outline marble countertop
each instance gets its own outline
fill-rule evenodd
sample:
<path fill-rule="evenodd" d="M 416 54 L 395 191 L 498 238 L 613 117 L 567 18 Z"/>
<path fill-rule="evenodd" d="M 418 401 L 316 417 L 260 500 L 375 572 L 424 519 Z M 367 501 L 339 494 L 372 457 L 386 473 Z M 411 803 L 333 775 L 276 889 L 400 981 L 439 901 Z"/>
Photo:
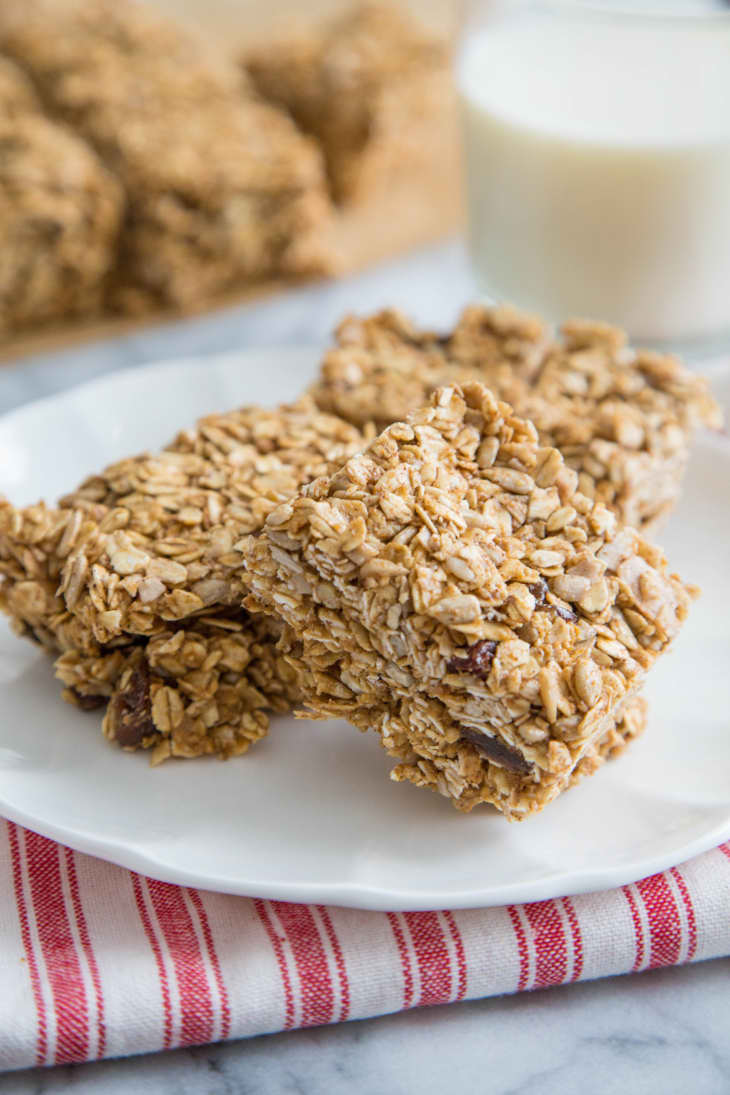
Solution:
<path fill-rule="evenodd" d="M 0 1095 L 307 1095 L 430 1095 L 454 1091 L 488 1095 L 726 1095 L 730 1088 L 730 1046 L 726 1021 L 730 989 L 730 958 L 683 968 L 659 971 L 514 996 L 409 1012 L 391 1017 L 263 1037 L 226 1044 L 95 1064 L 16 1073 L 0 1077 Z"/>
<path fill-rule="evenodd" d="M 269 1095 L 349 1092 L 355 1095 L 422 1095 L 449 1090 L 506 1095 L 570 1095 L 574 1093 L 646 1095 L 723 1095 L 730 1091 L 730 1047 L 726 1019 L 730 995 L 730 958 L 697 965 L 539 992 L 413 1012 L 390 1017 L 158 1055 L 48 1070 L 30 1070 L 0 1077 L 0 1095 L 34 1095 L 72 1092 L 81 1095 Z M 474 291 L 462 246 L 454 241 L 338 282 L 299 289 L 269 301 L 144 330 L 118 338 L 0 366 L 0 412 L 116 369 L 168 358 L 220 352 L 253 345 L 322 344 L 343 313 L 396 305 L 431 327 L 447 326 Z"/>

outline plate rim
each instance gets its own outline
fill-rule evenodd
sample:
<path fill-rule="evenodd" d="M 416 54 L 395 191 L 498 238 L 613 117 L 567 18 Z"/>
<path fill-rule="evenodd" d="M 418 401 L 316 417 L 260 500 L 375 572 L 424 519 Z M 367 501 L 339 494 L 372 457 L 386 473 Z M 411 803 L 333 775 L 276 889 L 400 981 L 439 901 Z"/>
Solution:
<path fill-rule="evenodd" d="M 112 840 L 106 840 L 37 820 L 24 810 L 10 807 L 0 798 L 0 808 L 4 818 L 86 855 L 163 882 L 228 895 L 305 904 L 320 904 L 371 911 L 388 912 L 491 908 L 614 890 L 682 864 L 730 839 L 730 819 L 671 852 L 650 856 L 623 866 L 582 872 L 578 882 L 570 872 L 550 873 L 528 884 L 515 882 L 481 890 L 467 889 L 448 894 L 426 890 L 399 891 L 360 883 L 312 883 L 288 882 L 261 884 L 244 880 L 233 882 L 223 876 L 205 876 L 171 866 Z"/>
<path fill-rule="evenodd" d="M 0 412 L 0 425 L 22 418 L 26 413 L 30 414 L 84 392 L 128 381 L 140 374 L 155 374 L 182 368 L 196 367 L 229 363 L 255 355 L 273 353 L 278 356 L 304 359 L 309 354 L 322 352 L 322 342 L 313 341 L 293 344 L 246 346 L 237 349 L 156 359 L 151 361 L 125 365 L 86 379 L 81 379 L 60 390 L 25 401 Z"/>
<path fill-rule="evenodd" d="M 136 841 L 131 844 L 66 823 L 60 825 L 14 803 L 0 785 L 0 815 L 11 822 L 19 824 L 82 853 L 165 882 L 233 895 L 308 903 L 322 903 L 375 911 L 427 911 L 447 905 L 452 909 L 483 908 L 589 893 L 620 887 L 683 862 L 730 839 L 730 813 L 724 821 L 673 849 L 643 856 L 618 865 L 579 870 L 552 870 L 530 880 L 462 888 L 448 894 L 432 889 L 400 889 L 353 881 L 288 881 L 261 883 L 244 877 L 238 880 L 215 873 L 207 875 L 166 863 L 163 857 L 142 851 Z M 132 378 L 155 376 L 174 370 L 223 367 L 262 355 L 271 355 L 289 362 L 315 361 L 322 344 L 313 343 L 280 346 L 272 345 L 253 346 L 225 352 L 174 357 L 118 369 L 72 385 L 63 390 L 27 402 L 0 414 L 0 426 L 22 424 L 22 419 L 86 394 L 129 383 Z M 730 438 L 703 430 L 698 442 L 730 454 Z"/>

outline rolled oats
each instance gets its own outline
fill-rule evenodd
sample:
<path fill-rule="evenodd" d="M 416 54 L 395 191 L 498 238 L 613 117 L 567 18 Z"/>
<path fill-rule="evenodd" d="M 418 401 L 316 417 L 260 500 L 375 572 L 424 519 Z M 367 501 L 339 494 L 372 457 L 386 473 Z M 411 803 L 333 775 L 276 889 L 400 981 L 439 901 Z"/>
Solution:
<path fill-rule="evenodd" d="M 267 520 L 261 534 L 245 541 L 247 607 L 285 620 L 280 650 L 297 674 L 308 711 L 319 717 L 345 717 L 361 729 L 376 728 L 387 751 L 399 761 L 392 776 L 440 791 L 463 811 L 488 801 L 512 819 L 521 819 L 550 802 L 581 772 L 592 770 L 637 724 L 635 697 L 651 665 L 670 643 L 688 612 L 689 594 L 677 577 L 667 572 L 664 556 L 605 507 L 577 490 L 577 477 L 560 456 L 542 445 L 534 427 L 479 383 L 438 389 L 424 408 L 391 427 L 333 475 L 317 479 Z M 584 583 L 566 584 L 566 576 L 604 583 L 608 601 L 585 606 Z M 547 528 L 544 498 L 573 512 L 557 532 Z M 478 458 L 485 439 L 497 439 L 487 475 Z M 467 576 L 447 564 L 455 557 L 468 558 Z M 549 485 L 539 485 L 539 471 L 550 465 Z M 396 495 L 400 505 L 383 508 L 380 501 Z"/>
<path fill-rule="evenodd" d="M 403 315 L 388 310 L 365 319 L 346 318 L 337 331 L 337 346 L 326 355 L 312 393 L 320 407 L 360 426 L 371 421 L 380 429 L 412 413 L 440 385 L 480 380 L 536 425 L 545 453 L 532 475 L 539 487 L 549 487 L 562 466 L 555 448 L 577 474 L 580 491 L 614 511 L 623 522 L 647 529 L 658 523 L 676 501 L 694 427 L 698 424 L 719 425 L 719 412 L 703 379 L 689 372 L 672 356 L 628 349 L 622 331 L 599 324 L 573 322 L 565 325 L 556 339 L 538 319 L 505 306 L 490 308 L 467 307 L 453 331 L 447 337 L 417 330 Z M 539 499 L 551 518 L 551 531 L 559 532 L 571 518 L 555 496 Z M 480 468 L 489 469 L 494 458 L 493 438 L 485 438 L 477 457 Z M 498 485 L 500 477 L 529 489 L 527 480 L 519 480 L 513 468 L 502 468 L 489 478 Z"/>
<path fill-rule="evenodd" d="M 55 661 L 56 676 L 64 683 L 64 698 L 85 709 L 107 704 L 103 725 L 104 735 L 125 749 L 149 748 L 154 764 L 170 756 L 185 757 L 213 754 L 226 758 L 243 753 L 268 730 L 268 712 L 288 710 L 297 700 L 294 674 L 276 654 L 277 625 L 261 617 L 254 619 L 240 612 L 235 615 L 202 617 L 175 630 L 162 631 L 142 645 L 133 645 L 93 655 L 70 650 Z"/>
<path fill-rule="evenodd" d="M 59 655 L 56 667 L 68 700 L 84 708 L 109 704 L 103 727 L 107 736 L 127 748 L 150 748 L 153 761 L 216 752 L 225 757 L 240 753 L 267 730 L 267 710 L 288 710 L 295 696 L 294 673 L 276 651 L 280 630 L 278 623 L 242 612 L 242 539 L 260 527 L 267 515 L 313 477 L 332 472 L 365 442 L 359 430 L 320 411 L 306 398 L 295 405 L 274 410 L 251 408 L 210 416 L 179 434 L 165 450 L 124 460 L 89 478 L 54 510 L 42 504 L 19 509 L 0 501 L 0 605 L 18 631 Z M 333 594 L 321 586 L 320 595 L 334 603 Z"/>
<path fill-rule="evenodd" d="M 268 514 L 310 480 L 333 470 L 364 444 L 361 432 L 343 421 L 318 411 L 308 398 L 294 405 L 273 410 L 251 407 L 202 419 L 192 430 L 182 431 L 164 451 L 123 460 L 88 480 L 61 501 L 62 511 L 102 513 L 94 531 L 68 559 L 61 570 L 60 589 L 67 605 L 100 644 L 107 644 L 124 636 L 149 636 L 168 624 L 220 608 L 239 608 L 246 591 L 241 572 L 241 539 L 260 527 Z M 85 584 L 77 579 L 79 572 L 86 576 Z"/>
<path fill-rule="evenodd" d="M 40 102 L 34 90 L 30 81 L 14 63 L 4 57 L 0 57 L 0 112 L 3 117 L 7 118 L 42 112 Z"/>
<path fill-rule="evenodd" d="M 97 519 L 103 508 L 90 507 L 88 511 L 52 509 L 41 503 L 18 510 L 5 500 L 0 499 L 0 609 L 8 615 L 17 633 L 38 643 L 50 651 L 96 645 L 83 624 L 72 615 L 65 600 L 57 593 L 61 572 L 71 556 L 95 532 Z M 85 578 L 87 571 L 76 563 L 69 567 L 69 590 L 73 601 Z"/>

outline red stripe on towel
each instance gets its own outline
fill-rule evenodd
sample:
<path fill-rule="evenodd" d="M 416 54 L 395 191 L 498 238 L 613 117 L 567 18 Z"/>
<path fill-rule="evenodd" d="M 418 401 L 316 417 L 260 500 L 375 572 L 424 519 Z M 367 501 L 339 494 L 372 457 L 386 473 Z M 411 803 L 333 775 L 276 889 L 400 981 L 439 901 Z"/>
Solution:
<path fill-rule="evenodd" d="M 404 918 L 411 936 L 420 975 L 420 996 L 417 1002 L 419 1006 L 427 1006 L 449 1002 L 452 988 L 451 969 L 451 960 L 442 922 L 437 912 L 406 912 Z"/>
<path fill-rule="evenodd" d="M 568 961 L 567 942 L 564 922 L 556 902 L 551 900 L 525 904 L 524 909 L 531 931 L 536 956 L 534 981 L 531 987 L 538 988 L 561 984 L 566 980 Z"/>
<path fill-rule="evenodd" d="M 399 954 L 403 981 L 403 1008 L 409 1008 L 413 1005 L 414 990 L 412 966 L 407 944 L 397 913 L 387 913 L 387 917 L 395 938 Z"/>
<path fill-rule="evenodd" d="M 230 1001 L 228 993 L 223 977 L 220 963 L 215 946 L 208 916 L 198 889 L 188 889 L 189 896 L 198 916 L 208 955 L 213 970 L 221 1006 L 221 1039 L 225 1040 L 230 1033 L 231 1021 Z"/>
<path fill-rule="evenodd" d="M 64 848 L 73 910 L 78 933 L 82 946 L 94 989 L 96 1005 L 97 1047 L 96 1058 L 100 1059 L 104 1057 L 106 1048 L 106 1028 L 104 1012 L 104 996 L 98 967 L 90 938 L 82 904 L 75 860 L 75 854 L 70 848 Z"/>
<path fill-rule="evenodd" d="M 567 897 L 561 899 L 567 918 L 571 933 L 573 960 L 573 968 L 570 980 L 573 982 L 579 979 L 583 971 L 583 963 L 584 959 L 583 950 L 583 944 L 579 921 L 572 900 Z"/>
<path fill-rule="evenodd" d="M 181 887 L 147 878 L 147 884 L 155 913 L 172 961 L 179 994 L 181 1019 L 178 1045 L 185 1046 L 205 1043 L 212 1038 L 214 1021 L 213 1004 L 210 985 L 198 938 Z"/>
<path fill-rule="evenodd" d="M 349 1017 L 350 1009 L 350 997 L 349 982 L 342 949 L 328 911 L 324 906 L 316 906 L 321 918 L 333 952 L 340 988 L 340 1006 L 339 1021 L 344 1021 Z"/>
<path fill-rule="evenodd" d="M 682 927 L 680 914 L 674 895 L 664 874 L 657 874 L 636 883 L 636 888 L 644 903 L 648 919 L 650 956 L 647 968 L 651 969 L 676 964 L 680 955 L 682 939 Z"/>
<path fill-rule="evenodd" d="M 24 833 L 13 822 L 7 822 L 7 828 L 11 854 L 12 872 L 16 904 L 21 936 L 26 958 L 38 1023 L 36 1061 L 38 1065 L 45 1064 L 48 1044 L 46 1008 L 41 987 L 39 968 L 31 935 L 28 912 L 24 893 L 22 873 L 20 841 L 19 834 Z"/>
<path fill-rule="evenodd" d="M 527 986 L 529 971 L 529 955 L 527 939 L 519 914 L 518 908 L 514 906 L 508 906 L 507 910 L 511 924 L 515 934 L 519 958 L 520 969 L 516 991 L 523 991 Z"/>
<path fill-rule="evenodd" d="M 292 953 L 300 985 L 301 1005 L 301 1027 L 327 1023 L 333 1020 L 334 994 L 327 955 L 311 910 L 308 906 L 276 901 L 272 901 L 271 905 L 285 934 Z"/>
<path fill-rule="evenodd" d="M 44 962 L 54 1004 L 57 1034 L 54 1061 L 59 1064 L 86 1060 L 89 1046 L 89 1021 L 88 1004 L 79 958 L 73 937 L 62 888 L 60 846 L 52 841 L 26 829 L 25 846 L 31 899 Z"/>
<path fill-rule="evenodd" d="M 457 973 L 458 977 L 457 990 L 455 997 L 456 1002 L 464 999 L 467 989 L 467 967 L 465 951 L 463 940 L 457 923 L 453 913 L 450 911 L 444 911 L 444 917 L 448 925 L 455 948 L 457 959 Z"/>

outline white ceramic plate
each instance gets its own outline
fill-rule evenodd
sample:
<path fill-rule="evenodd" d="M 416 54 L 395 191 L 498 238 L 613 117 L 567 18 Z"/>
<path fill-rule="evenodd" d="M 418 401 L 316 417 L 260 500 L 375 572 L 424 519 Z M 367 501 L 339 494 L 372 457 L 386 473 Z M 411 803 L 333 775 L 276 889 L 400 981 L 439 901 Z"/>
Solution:
<path fill-rule="evenodd" d="M 243 758 L 224 764 L 212 759 L 168 763 L 152 770 L 143 754 L 123 754 L 100 737 L 98 713 L 81 714 L 62 703 L 46 657 L 14 638 L 3 622 L 0 634 L 0 813 L 74 847 L 162 879 L 233 893 L 385 909 L 478 906 L 543 898 L 623 884 L 709 848 L 730 835 L 730 443 L 706 438 L 697 445 L 681 505 L 662 538 L 674 568 L 706 589 L 672 652 L 652 673 L 649 688 L 651 719 L 648 733 L 624 755 L 530 821 L 513 826 L 488 810 L 461 817 L 440 797 L 388 781 L 389 762 L 375 740 L 340 723 L 312 724 L 285 718 L 275 720 L 269 737 Z M 203 413 L 250 401 L 272 402 L 295 396 L 314 370 L 315 351 L 260 351 L 200 361 L 179 361 L 116 374 L 17 411 L 0 420 L 0 490 L 17 502 L 51 499 L 115 457 L 164 442 L 179 426 Z"/>

